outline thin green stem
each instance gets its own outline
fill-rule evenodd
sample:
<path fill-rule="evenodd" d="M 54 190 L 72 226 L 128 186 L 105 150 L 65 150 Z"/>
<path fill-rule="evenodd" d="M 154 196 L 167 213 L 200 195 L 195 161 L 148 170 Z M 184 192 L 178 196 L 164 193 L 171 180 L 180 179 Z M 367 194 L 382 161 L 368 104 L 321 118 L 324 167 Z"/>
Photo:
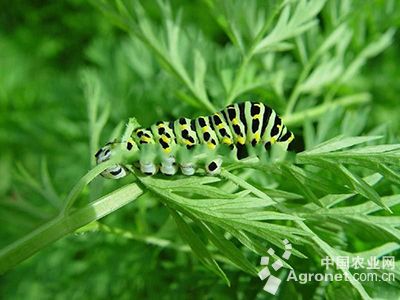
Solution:
<path fill-rule="evenodd" d="M 277 203 L 273 200 L 273 199 L 263 192 L 251 185 L 241 178 L 237 176 L 234 175 L 228 171 L 224 169 L 222 169 L 221 174 L 221 176 L 229 180 L 230 180 L 239 186 L 251 192 L 255 195 L 266 201 L 268 205 L 273 205 Z"/>
<path fill-rule="evenodd" d="M 302 221 L 294 221 L 299 227 L 307 232 L 312 233 L 311 238 L 314 242 L 318 248 L 322 249 L 333 261 L 336 265 L 337 269 L 338 269 L 344 274 L 346 278 L 353 286 L 359 293 L 363 300 L 372 300 L 368 294 L 365 290 L 361 283 L 356 280 L 349 270 L 343 267 L 336 262 L 335 257 L 338 256 L 333 248 L 328 244 L 320 238 Z"/>
<path fill-rule="evenodd" d="M 152 236 L 141 236 L 129 231 L 120 228 L 110 227 L 104 224 L 98 224 L 98 230 L 103 231 L 101 232 L 117 235 L 123 238 L 136 241 L 145 243 L 149 245 L 155 246 L 157 247 L 170 249 L 186 253 L 191 253 L 194 251 L 187 244 L 183 245 L 176 245 L 173 241 L 159 238 Z M 209 251 L 213 253 L 213 258 L 217 261 L 234 266 L 235 266 L 231 261 L 223 256 L 218 254 L 215 250 L 210 248 Z"/>
<path fill-rule="evenodd" d="M 159 238 L 154 236 L 146 236 L 140 235 L 124 229 L 115 227 L 111 227 L 101 223 L 99 223 L 97 229 L 100 231 L 111 234 L 119 236 L 126 239 L 138 241 L 144 243 L 162 248 L 167 248 L 172 249 L 183 252 L 191 252 L 191 248 L 187 245 L 178 245 L 173 242 L 174 241 Z"/>
<path fill-rule="evenodd" d="M 306 110 L 292 114 L 286 115 L 282 118 L 287 126 L 294 126 L 301 125 L 305 119 L 314 120 L 316 119 L 331 109 L 339 106 L 346 107 L 354 105 L 357 105 L 369 102 L 371 98 L 370 94 L 366 93 L 361 93 L 350 96 L 339 98 L 331 102 L 322 104 L 316 107 L 310 108 Z"/>
<path fill-rule="evenodd" d="M 239 83 L 242 79 L 244 73 L 253 55 L 251 50 L 243 59 L 236 76 L 232 84 L 227 97 L 226 101 L 226 105 L 228 105 L 232 103 L 234 99 L 237 95 L 237 90 Z"/>
<path fill-rule="evenodd" d="M 64 236 L 73 232 L 79 228 L 89 223 L 99 219 L 109 214 L 136 199 L 143 193 L 136 183 L 126 186 L 103 197 L 68 215 L 60 215 L 54 219 L 43 225 L 27 235 L 6 247 L 0 251 L 0 275 L 31 256 L 48 245 Z"/>
<path fill-rule="evenodd" d="M 314 66 L 317 62 L 320 57 L 325 53 L 327 49 L 327 43 L 322 43 L 318 48 L 312 55 L 304 66 L 302 71 L 295 85 L 289 98 L 288 104 L 286 108 L 285 115 L 287 116 L 291 114 L 294 110 L 298 100 L 301 93 L 301 86 L 304 81 L 311 71 Z M 335 33 L 338 31 L 334 30 L 327 38 L 327 41 Z M 334 93 L 330 96 L 334 97 Z"/>
<path fill-rule="evenodd" d="M 254 55 L 257 45 L 271 26 L 273 21 L 277 15 L 284 5 L 282 4 L 276 7 L 273 11 L 270 18 L 256 36 L 248 50 L 247 54 L 244 55 L 240 66 L 239 66 L 237 74 L 234 80 L 228 93 L 226 101 L 226 106 L 232 103 L 234 99 L 237 95 L 237 89 L 240 81 L 241 81 L 245 71 L 247 67 Z"/>
<path fill-rule="evenodd" d="M 79 195 L 85 187 L 86 186 L 103 171 L 108 168 L 115 164 L 117 161 L 117 159 L 111 159 L 109 160 L 96 166 L 83 176 L 73 188 L 70 192 L 65 201 L 65 203 L 60 213 L 60 215 L 66 215 L 69 209 L 70 209 L 77 199 Z"/>
<path fill-rule="evenodd" d="M 293 111 L 301 92 L 300 87 L 301 89 L 301 85 L 308 75 L 317 59 L 319 51 L 317 51 L 310 59 L 307 63 L 302 70 L 302 71 L 298 78 L 290 96 L 288 102 L 285 113 L 285 115 L 290 115 Z"/>

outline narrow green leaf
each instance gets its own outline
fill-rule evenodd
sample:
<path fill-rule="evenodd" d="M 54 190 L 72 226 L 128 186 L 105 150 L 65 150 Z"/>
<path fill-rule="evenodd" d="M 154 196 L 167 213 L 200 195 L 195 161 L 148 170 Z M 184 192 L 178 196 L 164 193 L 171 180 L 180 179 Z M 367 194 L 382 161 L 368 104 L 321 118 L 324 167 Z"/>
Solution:
<path fill-rule="evenodd" d="M 225 256 L 233 263 L 241 269 L 246 272 L 254 276 L 257 274 L 257 270 L 255 266 L 248 261 L 243 254 L 242 251 L 237 248 L 231 241 L 227 240 L 221 232 L 215 226 L 211 225 L 208 226 L 202 223 L 198 223 L 203 231 L 207 236 L 208 238 L 221 252 Z"/>
<path fill-rule="evenodd" d="M 177 225 L 178 230 L 185 241 L 189 244 L 193 251 L 203 264 L 207 267 L 213 272 L 217 275 L 224 279 L 228 286 L 230 285 L 230 282 L 226 275 L 219 266 L 207 248 L 204 244 L 193 231 L 190 227 L 179 214 L 172 209 L 169 210 L 174 219 Z"/>
<path fill-rule="evenodd" d="M 374 136 L 354 137 L 341 137 L 339 136 L 320 144 L 313 148 L 309 150 L 303 152 L 298 155 L 299 157 L 303 156 L 312 155 L 331 152 L 351 147 L 360 144 L 379 139 L 382 137 L 378 136 Z"/>
<path fill-rule="evenodd" d="M 390 208 L 383 202 L 382 201 L 378 193 L 369 185 L 361 178 L 355 174 L 351 172 L 346 168 L 342 165 L 337 165 L 338 171 L 339 169 L 342 173 L 342 174 L 346 176 L 350 183 L 358 193 L 371 200 L 383 208 L 384 208 L 388 211 L 391 212 Z"/>

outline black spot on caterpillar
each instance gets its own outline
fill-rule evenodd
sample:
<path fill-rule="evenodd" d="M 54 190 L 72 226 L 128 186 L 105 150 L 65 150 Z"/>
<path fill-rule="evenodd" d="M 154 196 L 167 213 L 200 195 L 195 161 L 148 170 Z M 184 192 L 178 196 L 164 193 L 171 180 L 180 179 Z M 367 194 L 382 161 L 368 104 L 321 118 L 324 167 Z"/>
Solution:
<path fill-rule="evenodd" d="M 219 174 L 223 157 L 217 153 L 218 147 L 222 145 L 233 151 L 238 160 L 248 156 L 248 147 L 261 147 L 267 151 L 273 143 L 279 145 L 286 151 L 294 136 L 282 122 L 281 118 L 276 114 L 274 110 L 260 102 L 244 102 L 230 105 L 224 109 L 209 116 L 201 116 L 192 120 L 182 117 L 170 122 L 160 121 L 148 128 L 136 128 L 127 141 L 109 143 L 97 151 L 95 155 L 98 163 L 108 160 L 117 149 L 123 149 L 132 154 L 137 154 L 134 161 L 129 162 L 130 166 L 139 168 L 142 173 L 148 175 L 154 175 L 158 170 L 165 175 L 174 175 L 180 169 L 184 175 L 193 175 L 200 166 L 196 165 L 197 161 L 180 161 L 175 159 L 175 153 L 183 148 L 189 153 L 200 152 L 195 149 L 204 149 L 208 151 L 207 160 L 202 168 L 210 175 Z M 113 166 L 105 170 L 102 175 L 108 178 L 120 178 L 127 175 L 127 163 Z M 161 158 L 156 161 L 149 159 L 142 153 L 146 149 L 161 153 Z M 145 148 L 151 146 L 152 148 Z"/>

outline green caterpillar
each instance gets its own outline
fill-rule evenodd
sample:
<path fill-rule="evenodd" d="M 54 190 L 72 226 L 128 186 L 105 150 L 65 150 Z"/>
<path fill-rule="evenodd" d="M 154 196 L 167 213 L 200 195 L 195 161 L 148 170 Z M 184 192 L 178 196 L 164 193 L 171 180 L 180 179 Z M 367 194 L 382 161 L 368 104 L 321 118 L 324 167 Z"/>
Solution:
<path fill-rule="evenodd" d="M 127 141 L 109 143 L 97 151 L 95 155 L 97 164 L 110 159 L 116 150 L 131 153 L 130 157 L 136 157 L 129 164 L 139 169 L 143 174 L 154 175 L 159 171 L 165 175 L 175 175 L 180 167 L 182 174 L 192 176 L 199 167 L 198 162 L 190 153 L 207 152 L 204 167 L 205 171 L 211 175 L 219 174 L 222 163 L 222 157 L 217 150 L 222 146 L 229 147 L 232 152 L 239 160 L 247 156 L 247 148 L 262 145 L 267 151 L 273 143 L 278 145 L 286 151 L 294 136 L 282 122 L 281 118 L 270 107 L 258 102 L 245 102 L 229 105 L 224 109 L 209 116 L 201 116 L 192 120 L 183 117 L 171 122 L 160 121 L 148 128 L 135 128 Z M 111 167 L 102 172 L 102 176 L 109 178 L 116 179 L 126 176 L 128 172 L 127 165 L 118 164 Z M 182 148 L 189 154 L 184 158 L 176 159 Z"/>

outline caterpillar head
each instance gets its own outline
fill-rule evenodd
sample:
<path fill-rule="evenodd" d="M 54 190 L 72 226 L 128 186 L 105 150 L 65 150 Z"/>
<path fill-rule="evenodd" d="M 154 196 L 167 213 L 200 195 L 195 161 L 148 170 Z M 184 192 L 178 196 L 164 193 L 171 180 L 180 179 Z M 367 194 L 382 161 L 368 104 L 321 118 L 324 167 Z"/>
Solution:
<path fill-rule="evenodd" d="M 124 154 L 134 149 L 135 144 L 131 139 L 127 142 L 116 142 L 116 141 L 108 143 L 97 151 L 95 155 L 96 163 L 99 164 L 108 160 L 112 157 L 117 153 Z M 101 174 L 103 177 L 111 179 L 117 179 L 122 178 L 128 175 L 127 169 L 124 165 L 116 164 L 104 170 Z"/>

